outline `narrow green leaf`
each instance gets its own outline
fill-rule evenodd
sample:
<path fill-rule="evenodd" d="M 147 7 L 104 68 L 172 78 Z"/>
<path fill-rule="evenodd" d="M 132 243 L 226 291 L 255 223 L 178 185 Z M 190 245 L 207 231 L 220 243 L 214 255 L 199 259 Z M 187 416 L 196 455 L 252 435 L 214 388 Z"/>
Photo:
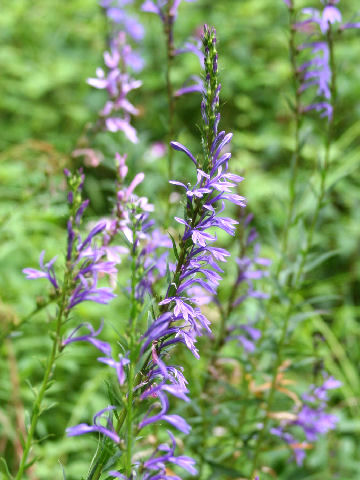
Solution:
<path fill-rule="evenodd" d="M 6 475 L 5 476 L 6 480 L 12 480 L 13 478 L 9 471 L 5 458 L 1 457 L 0 458 L 0 472 L 1 472 Z"/>
<path fill-rule="evenodd" d="M 178 262 L 179 260 L 179 255 L 177 249 L 176 243 L 172 235 L 168 232 L 169 235 L 171 239 L 173 245 L 173 249 L 175 256 Z"/>

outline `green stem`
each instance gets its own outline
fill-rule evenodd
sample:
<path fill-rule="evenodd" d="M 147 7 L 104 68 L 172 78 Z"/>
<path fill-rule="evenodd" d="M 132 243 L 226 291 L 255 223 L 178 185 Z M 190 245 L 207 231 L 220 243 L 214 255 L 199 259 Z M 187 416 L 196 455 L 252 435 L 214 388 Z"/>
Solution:
<path fill-rule="evenodd" d="M 326 193 L 326 179 L 329 168 L 330 160 L 330 154 L 333 130 L 335 109 L 336 89 L 336 68 L 334 54 L 334 42 L 332 29 L 329 23 L 327 34 L 327 42 L 329 47 L 330 59 L 331 79 L 330 90 L 331 94 L 330 101 L 332 108 L 332 118 L 328 124 L 327 134 L 325 142 L 325 147 L 324 162 L 321 171 L 320 188 L 314 213 L 309 230 L 308 229 L 305 247 L 302 251 L 301 261 L 296 276 L 295 274 L 294 285 L 298 285 L 303 273 L 308 254 L 312 246 L 314 233 L 323 204 Z"/>
<path fill-rule="evenodd" d="M 169 143 L 174 139 L 174 124 L 175 102 L 173 91 L 173 86 L 171 80 L 171 71 L 174 58 L 173 28 L 174 26 L 174 18 L 171 14 L 171 6 L 172 2 L 168 0 L 166 7 L 167 11 L 166 12 L 165 27 L 164 25 L 166 40 L 167 55 L 166 76 L 166 82 L 168 102 L 168 118 L 169 122 L 168 129 L 168 172 L 169 180 L 173 179 L 173 150 Z"/>
<path fill-rule="evenodd" d="M 26 464 L 30 451 L 37 425 L 38 420 L 41 413 L 41 407 L 53 370 L 58 353 L 61 341 L 61 329 L 63 322 L 63 317 L 67 315 L 66 309 L 67 301 L 67 287 L 70 277 L 71 270 L 67 269 L 64 276 L 64 281 L 61 298 L 59 304 L 59 309 L 56 321 L 56 328 L 52 347 L 41 386 L 36 398 L 33 408 L 30 427 L 24 447 L 23 453 L 17 474 L 14 480 L 21 480 L 26 468 Z"/>
<path fill-rule="evenodd" d="M 294 291 L 298 289 L 305 266 L 307 257 L 313 242 L 313 237 L 326 192 L 326 178 L 329 166 L 332 131 L 335 106 L 336 90 L 336 73 L 335 64 L 333 35 L 330 23 L 327 34 L 327 39 L 330 55 L 330 66 L 332 73 L 330 89 L 331 93 L 330 101 L 333 109 L 332 120 L 329 121 L 327 134 L 325 142 L 325 149 L 324 162 L 321 174 L 320 190 L 311 224 L 307 234 L 306 243 L 302 256 L 299 268 L 293 282 Z M 262 428 L 259 434 L 254 456 L 251 476 L 255 475 L 263 440 L 267 431 L 267 427 L 270 419 L 270 413 L 272 409 L 276 386 L 278 371 L 282 361 L 282 351 L 285 344 L 289 325 L 290 317 L 294 307 L 294 303 L 291 299 L 287 310 L 284 323 L 282 327 L 281 335 L 277 350 L 272 377 L 272 381 L 267 403 L 266 413 Z"/>
<path fill-rule="evenodd" d="M 127 422 L 127 440 L 126 463 L 126 475 L 130 477 L 132 468 L 132 457 L 133 441 L 132 418 L 133 399 L 134 379 L 134 370 L 135 370 L 133 361 L 131 362 L 129 372 L 128 393 L 127 416 L 126 418 Z"/>
<path fill-rule="evenodd" d="M 295 22 L 295 12 L 294 8 L 290 8 L 289 12 L 290 30 L 289 48 L 290 52 L 290 59 L 292 70 L 293 84 L 295 100 L 295 121 L 294 144 L 294 149 L 290 175 L 289 190 L 289 199 L 287 216 L 282 236 L 281 247 L 282 256 L 277 266 L 276 274 L 277 278 L 282 268 L 283 261 L 287 254 L 290 229 L 295 210 L 296 190 L 297 177 L 300 157 L 300 138 L 301 116 L 301 111 L 299 86 L 297 68 L 297 53 L 295 37 L 296 35 L 296 31 L 292 26 Z"/>
<path fill-rule="evenodd" d="M 11 332 L 18 329 L 28 321 L 35 315 L 41 311 L 49 305 L 55 301 L 52 297 L 51 299 L 49 299 L 45 302 L 39 305 L 31 312 L 26 316 L 21 319 L 18 323 L 14 323 L 8 327 L 5 331 L 1 333 L 0 338 L 0 345 Z"/>
<path fill-rule="evenodd" d="M 262 427 L 260 431 L 256 445 L 255 450 L 250 478 L 253 478 L 255 474 L 257 469 L 257 465 L 260 454 L 263 441 L 264 440 L 270 418 L 270 413 L 272 409 L 274 396 L 276 391 L 276 386 L 278 374 L 278 370 L 282 362 L 282 351 L 286 340 L 291 310 L 292 306 L 290 305 L 287 312 L 285 316 L 285 321 L 282 328 L 281 335 L 277 348 L 276 352 L 276 356 L 274 366 L 272 373 L 272 381 L 268 398 L 265 416 Z"/>
<path fill-rule="evenodd" d="M 136 320 L 138 312 L 138 303 L 136 297 L 136 293 L 137 277 L 136 272 L 137 250 L 133 247 L 132 254 L 132 263 L 131 267 L 132 271 L 131 286 L 131 302 L 130 325 L 130 346 L 129 344 L 130 352 L 130 361 L 128 383 L 127 411 L 126 418 L 126 425 L 127 437 L 125 466 L 126 474 L 130 479 L 132 470 L 132 456 L 134 440 L 133 437 L 133 405 L 135 374 L 135 359 L 131 357 L 135 346 L 135 340 Z M 134 225 L 133 234 L 135 240 L 136 229 Z"/>

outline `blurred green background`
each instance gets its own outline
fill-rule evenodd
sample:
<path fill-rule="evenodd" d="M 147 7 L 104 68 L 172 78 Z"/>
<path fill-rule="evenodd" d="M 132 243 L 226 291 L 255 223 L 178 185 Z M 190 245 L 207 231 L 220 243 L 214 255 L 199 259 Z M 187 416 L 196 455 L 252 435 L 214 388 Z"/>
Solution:
<path fill-rule="evenodd" d="M 83 142 L 86 126 L 94 121 L 106 95 L 88 86 L 86 81 L 102 63 L 102 53 L 106 47 L 107 21 L 96 0 L 50 1 L 13 0 L 2 4 L 0 19 L 0 263 L 0 330 L 19 321 L 35 308 L 35 299 L 45 294 L 43 283 L 26 281 L 21 271 L 25 267 L 35 267 L 41 250 L 46 249 L 46 258 L 65 252 L 66 225 L 65 185 L 62 178 L 62 168 L 80 166 L 80 160 L 71 157 L 71 152 Z M 302 293 L 304 298 L 312 298 L 312 307 L 327 314 L 308 318 L 297 327 L 293 348 L 301 352 L 314 348 L 314 335 L 321 338 L 316 353 L 331 374 L 344 383 L 333 404 L 341 420 L 336 431 L 318 444 L 303 469 L 287 463 L 282 451 L 272 453 L 268 459 L 280 479 L 329 479 L 354 480 L 360 478 L 360 322 L 359 262 L 360 232 L 360 44 L 358 31 L 348 31 L 335 46 L 338 71 L 338 116 L 331 158 L 330 201 L 321 213 L 321 226 L 315 236 L 314 257 L 331 250 L 335 254 L 311 273 Z M 290 107 L 292 88 L 288 55 L 288 16 L 283 1 L 251 0 L 199 0 L 196 4 L 183 2 L 176 25 L 175 42 L 178 47 L 204 23 L 216 26 L 218 35 L 222 94 L 222 125 L 225 130 L 234 132 L 232 172 L 244 174 L 243 192 L 254 215 L 265 254 L 275 260 L 279 253 L 279 233 L 284 222 L 290 161 L 293 144 L 293 125 Z M 113 185 L 112 159 L 115 152 L 128 153 L 129 176 L 143 169 L 148 179 L 139 190 L 156 204 L 160 222 L 165 208 L 166 179 L 166 158 L 153 158 L 150 152 L 152 143 L 167 140 L 167 125 L 165 85 L 165 51 L 160 23 L 154 15 L 140 14 L 147 34 L 140 48 L 147 65 L 139 76 L 144 86 L 130 96 L 142 113 L 134 120 L 140 139 L 139 145 L 130 145 L 121 133 L 97 135 L 95 146 L 105 155 L 102 165 L 96 169 L 87 168 L 86 194 L 92 199 L 89 220 L 108 213 Z M 39 436 L 55 435 L 36 447 L 41 459 L 34 472 L 34 479 L 63 478 L 58 459 L 66 464 L 67 480 L 78 480 L 88 467 L 89 455 L 97 445 L 93 438 L 71 439 L 63 437 L 64 428 L 87 419 L 106 402 L 105 370 L 95 362 L 96 354 L 88 345 L 77 345 L 62 357 L 57 370 L 57 380 L 49 396 L 58 404 L 40 418 Z M 13 455 L 19 411 L 31 407 L 32 393 L 26 381 L 36 384 L 40 379 L 42 367 L 40 362 L 48 348 L 43 339 L 48 330 L 49 314 L 41 313 L 23 326 L 16 335 L 1 345 L 0 446 L 8 456 Z M 324 124 L 314 116 L 305 123 L 302 134 L 306 143 L 302 157 L 298 205 L 303 217 L 291 240 L 294 258 L 314 200 L 312 186 L 317 184 L 316 169 L 322 154 Z M 193 93 L 176 101 L 176 139 L 198 152 L 199 96 Z M 175 59 L 173 83 L 179 88 L 189 75 L 199 72 L 199 61 L 187 54 Z M 123 323 L 119 313 L 126 302 L 121 296 L 106 310 L 106 318 L 111 319 L 105 335 L 112 339 Z M 103 308 L 84 305 L 75 316 L 97 323 L 104 314 Z M 345 19 L 353 18 L 359 7 L 357 0 L 339 3 Z M 181 156 L 175 155 L 176 179 L 183 181 L 184 175 Z M 234 478 L 215 470 L 207 478 Z M 18 372 L 20 387 L 13 382 L 14 370 Z M 300 382 L 303 367 L 294 365 Z M 21 393 L 20 407 L 14 400 Z M 314 0 L 312 6 L 319 7 L 321 2 Z M 299 5 L 310 6 L 302 0 Z"/>

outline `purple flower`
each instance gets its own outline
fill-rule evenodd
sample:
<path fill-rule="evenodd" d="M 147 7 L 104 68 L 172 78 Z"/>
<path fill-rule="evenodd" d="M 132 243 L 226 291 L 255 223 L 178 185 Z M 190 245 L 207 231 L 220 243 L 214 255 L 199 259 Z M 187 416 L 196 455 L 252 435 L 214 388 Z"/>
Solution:
<path fill-rule="evenodd" d="M 104 0 L 99 3 L 106 11 L 107 17 L 114 23 L 113 27 L 116 31 L 116 27 L 121 31 L 125 32 L 136 42 L 142 42 L 144 35 L 144 28 L 142 24 L 138 21 L 137 17 L 128 13 L 125 7 L 128 5 L 133 3 L 133 0 L 118 0 L 115 2 L 114 0 L 110 0 L 104 1 Z"/>
<path fill-rule="evenodd" d="M 103 321 L 99 328 L 96 332 L 93 327 L 90 323 L 82 323 L 73 330 L 67 339 L 62 341 L 62 346 L 64 347 L 69 344 L 78 341 L 88 341 L 101 351 L 106 355 L 111 355 L 111 348 L 109 344 L 96 338 L 101 332 L 103 327 Z M 86 328 L 90 333 L 86 335 L 74 336 L 81 328 Z"/>
<path fill-rule="evenodd" d="M 220 118 L 218 111 L 220 87 L 217 83 L 217 60 L 215 32 L 206 27 L 204 31 L 205 61 L 205 87 L 202 92 L 204 97 L 202 106 L 204 125 L 203 154 L 195 157 L 190 150 L 179 142 L 171 142 L 171 147 L 189 157 L 196 169 L 197 181 L 194 186 L 176 181 L 170 182 L 185 189 L 186 208 L 183 218 L 174 217 L 183 229 L 179 246 L 181 253 L 175 249 L 176 263 L 173 270 L 173 277 L 165 296 L 159 303 L 160 313 L 152 322 L 142 339 L 141 353 L 148 356 L 146 367 L 147 376 L 142 385 L 145 390 L 141 397 L 143 400 L 155 397 L 160 401 L 161 409 L 157 414 L 151 414 L 156 406 L 152 405 L 139 425 L 140 429 L 155 422 L 166 422 L 185 434 L 189 433 L 190 427 L 184 419 L 178 415 L 169 414 L 169 395 L 188 401 L 186 383 L 177 370 L 166 365 L 165 361 L 169 347 L 178 344 L 184 344 L 196 358 L 200 358 L 196 346 L 197 338 L 205 332 L 210 333 L 210 323 L 198 306 L 203 303 L 203 298 L 197 297 L 195 286 L 215 295 L 222 271 L 217 262 L 224 262 L 229 254 L 226 250 L 211 245 L 217 238 L 213 230 L 222 229 L 230 235 L 234 234 L 237 222 L 229 217 L 221 216 L 227 202 L 244 205 L 245 199 L 233 191 L 244 178 L 228 172 L 228 164 L 232 154 L 223 151 L 231 141 L 232 134 L 218 133 L 218 126 Z M 181 457 L 177 465 L 191 467 L 189 471 L 193 473 L 192 461 Z M 146 1 L 145 8 L 154 10 L 161 5 Z M 170 478 L 161 470 L 156 475 L 144 478 Z M 151 460 L 146 466 L 159 466 L 158 460 Z"/>
<path fill-rule="evenodd" d="M 48 263 L 44 264 L 45 251 L 42 251 L 40 255 L 39 262 L 41 270 L 31 268 L 27 268 L 23 269 L 23 273 L 25 274 L 27 279 L 31 279 L 46 278 L 54 287 L 57 290 L 59 287 L 54 270 L 53 266 L 57 258 L 56 256 L 51 260 Z"/>
<path fill-rule="evenodd" d="M 170 143 L 173 149 L 175 150 L 184 152 L 193 162 L 195 165 L 196 166 L 197 166 L 197 162 L 195 158 L 188 148 L 178 142 L 173 141 Z"/>
<path fill-rule="evenodd" d="M 124 32 L 120 32 L 116 39 L 112 41 L 110 52 L 104 52 L 104 61 L 108 70 L 107 75 L 101 67 L 96 70 L 97 78 L 88 78 L 87 83 L 96 88 L 106 90 L 109 98 L 106 103 L 100 114 L 100 119 L 105 129 L 112 132 L 123 131 L 127 138 L 133 143 L 138 143 L 137 133 L 135 129 L 130 123 L 131 115 L 138 115 L 139 112 L 126 97 L 129 92 L 140 87 L 142 82 L 132 79 L 126 71 L 127 64 L 137 61 L 131 51 L 131 47 L 126 44 L 126 37 Z"/>
<path fill-rule="evenodd" d="M 160 391 L 155 394 L 159 398 L 161 405 L 161 411 L 156 415 L 150 416 L 146 415 L 145 417 L 139 425 L 139 430 L 150 424 L 155 422 L 162 421 L 166 421 L 177 429 L 187 435 L 190 432 L 191 428 L 183 418 L 178 415 L 172 414 L 167 414 L 169 407 L 169 402 L 167 396 Z"/>
<path fill-rule="evenodd" d="M 293 424 L 300 426 L 303 430 L 308 441 L 310 442 L 314 442 L 318 439 L 319 435 L 322 435 L 335 428 L 339 418 L 334 415 L 326 413 L 324 410 L 325 406 L 321 406 L 314 408 L 307 405 L 304 405 L 299 412 L 297 416 L 297 420 Z"/>
<path fill-rule="evenodd" d="M 113 292 L 112 288 L 106 287 L 97 287 L 97 278 L 88 279 L 81 276 L 79 278 L 79 282 L 72 294 L 69 300 L 68 310 L 85 301 L 92 301 L 96 303 L 103 304 L 107 304 L 116 296 Z"/>
<path fill-rule="evenodd" d="M 116 361 L 109 357 L 99 357 L 98 360 L 103 363 L 105 363 L 114 368 L 115 368 L 117 374 L 118 380 L 120 385 L 123 385 L 125 381 L 126 377 L 125 375 L 124 366 L 130 363 L 129 359 L 119 354 L 119 361 Z"/>
<path fill-rule="evenodd" d="M 337 389 L 342 383 L 331 377 L 325 377 L 324 383 L 319 387 L 311 386 L 310 391 L 303 395 L 303 404 L 294 412 L 296 417 L 295 420 L 291 420 L 283 421 L 281 426 L 276 428 L 271 428 L 271 433 L 281 438 L 292 448 L 297 464 L 301 465 L 305 457 L 304 448 L 307 448 L 308 444 L 303 444 L 297 440 L 293 434 L 288 431 L 294 427 L 298 427 L 302 430 L 305 437 L 308 442 L 313 442 L 317 441 L 320 435 L 324 435 L 329 431 L 335 429 L 338 419 L 335 415 L 326 413 L 328 396 L 327 391 L 331 389 Z"/>
<path fill-rule="evenodd" d="M 342 30 L 355 28 L 356 29 L 360 29 L 360 22 L 354 22 L 352 23 L 347 23 L 343 24 L 340 28 Z"/>
<path fill-rule="evenodd" d="M 179 97 L 185 94 L 197 92 L 202 93 L 204 88 L 202 79 L 198 76 L 194 75 L 192 75 L 185 83 L 181 88 L 176 91 L 174 95 L 175 97 Z M 193 82 L 191 83 L 188 82 Z"/>
<path fill-rule="evenodd" d="M 306 456 L 304 449 L 307 445 L 303 445 L 296 441 L 295 437 L 289 433 L 284 431 L 280 426 L 276 428 L 271 428 L 270 431 L 271 434 L 277 436 L 286 442 L 292 450 L 295 460 L 298 466 L 301 466 Z"/>
<path fill-rule="evenodd" d="M 165 22 L 165 13 L 164 8 L 169 0 L 145 0 L 141 7 L 142 11 L 156 14 L 160 17 L 163 22 Z M 171 17 L 177 17 L 178 8 L 182 0 L 173 0 L 171 5 L 170 12 Z M 194 2 L 198 0 L 185 0 L 188 2 Z"/>
<path fill-rule="evenodd" d="M 322 33 L 326 33 L 329 27 L 329 24 L 333 24 L 337 22 L 341 22 L 342 20 L 342 16 L 340 11 L 335 6 L 331 5 L 326 5 L 323 11 L 321 19 L 320 26 Z"/>
<path fill-rule="evenodd" d="M 144 468 L 148 471 L 163 475 L 161 476 L 151 477 L 151 478 L 173 478 L 165 474 L 166 473 L 165 463 L 170 463 L 186 470 L 192 475 L 196 475 L 197 471 L 194 466 L 195 462 L 192 458 L 185 456 L 174 456 L 176 445 L 175 438 L 172 433 L 168 431 L 170 437 L 172 442 L 172 446 L 171 447 L 166 444 L 162 444 L 158 447 L 150 458 L 150 459 L 144 462 Z M 145 473 L 145 478 L 150 478 Z"/>
<path fill-rule="evenodd" d="M 313 110 L 321 112 L 321 117 L 327 117 L 330 122 L 332 119 L 333 109 L 330 102 L 331 96 L 331 92 L 330 88 L 332 75 L 329 62 L 329 57 L 330 57 L 328 44 L 324 41 L 319 41 L 315 42 L 305 43 L 298 47 L 299 51 L 310 49 L 312 57 L 298 68 L 298 71 L 301 77 L 301 84 L 298 91 L 301 93 L 314 86 L 317 87 L 317 94 L 320 98 L 320 100 L 314 102 L 307 106 L 302 107 L 302 112 L 307 112 Z"/>
<path fill-rule="evenodd" d="M 313 42 L 311 43 L 306 43 L 299 47 L 299 49 L 311 48 L 311 53 L 315 55 L 312 61 L 304 64 L 299 68 L 299 72 L 302 72 L 303 81 L 305 81 L 300 88 L 300 93 L 312 86 L 318 86 L 317 94 L 329 100 L 331 96 L 330 90 L 331 72 L 329 64 L 329 48 L 326 42 Z M 318 68 L 312 69 L 308 67 L 314 65 Z"/>
<path fill-rule="evenodd" d="M 117 409 L 115 406 L 108 406 L 102 410 L 97 413 L 93 418 L 93 425 L 91 426 L 85 423 L 80 424 L 76 426 L 68 428 L 66 430 L 68 436 L 76 436 L 92 432 L 98 432 L 108 437 L 116 443 L 120 443 L 120 438 L 116 432 L 113 425 L 110 417 L 106 415 L 106 425 L 105 427 L 97 422 L 103 417 L 104 417 L 104 413 Z"/>
<path fill-rule="evenodd" d="M 255 351 L 255 342 L 260 339 L 261 335 L 261 331 L 250 324 L 243 324 L 238 326 L 233 326 L 228 329 L 231 335 L 227 337 L 227 341 L 235 339 L 239 341 L 239 342 L 247 353 L 251 353 Z M 235 331 L 240 331 L 240 334 L 234 335 Z"/>
<path fill-rule="evenodd" d="M 202 48 L 201 41 L 197 39 L 192 40 L 194 41 L 189 41 L 185 42 L 184 46 L 176 50 L 175 53 L 177 55 L 187 53 L 192 53 L 196 55 L 199 59 L 201 67 L 204 68 L 204 55 L 202 51 Z"/>

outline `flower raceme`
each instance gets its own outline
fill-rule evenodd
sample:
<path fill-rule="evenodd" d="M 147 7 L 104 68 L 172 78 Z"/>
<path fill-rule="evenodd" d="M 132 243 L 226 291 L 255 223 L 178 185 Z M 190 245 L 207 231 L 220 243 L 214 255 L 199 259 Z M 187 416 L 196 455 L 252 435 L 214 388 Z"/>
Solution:
<path fill-rule="evenodd" d="M 104 61 L 107 68 L 107 73 L 101 67 L 96 70 L 96 78 L 90 78 L 87 80 L 88 84 L 98 89 L 106 90 L 109 98 L 106 102 L 104 107 L 100 112 L 100 116 L 99 121 L 102 127 L 111 132 L 123 131 L 126 137 L 133 143 L 138 143 L 137 133 L 135 129 L 131 124 L 131 115 L 138 115 L 139 111 L 127 98 L 129 92 L 140 87 L 143 82 L 133 79 L 126 70 L 127 66 L 131 64 L 132 59 L 130 46 L 126 44 L 126 35 L 121 31 L 111 43 L 111 50 L 104 53 Z"/>
<path fill-rule="evenodd" d="M 66 169 L 65 173 L 70 187 L 74 185 L 74 191 L 69 191 L 68 200 L 72 213 L 67 225 L 68 235 L 66 260 L 69 280 L 62 286 L 56 276 L 54 266 L 56 257 L 44 265 L 44 251 L 40 256 L 40 271 L 29 267 L 23 270 L 28 279 L 46 278 L 60 295 L 62 290 L 66 289 L 66 311 L 68 312 L 77 305 L 85 301 L 91 301 L 102 304 L 108 304 L 115 296 L 112 288 L 98 286 L 98 275 L 112 275 L 116 272 L 115 263 L 110 261 L 105 261 L 105 251 L 96 243 L 106 226 L 104 222 L 97 223 L 83 239 L 79 231 L 83 214 L 89 202 L 80 200 L 84 177 L 82 173 L 73 176 Z"/>
<path fill-rule="evenodd" d="M 184 188 L 186 201 L 184 218 L 176 217 L 176 221 L 184 226 L 184 232 L 180 240 L 179 251 L 174 247 L 176 262 L 173 280 L 169 286 L 165 297 L 159 304 L 162 313 L 154 320 L 143 337 L 142 354 L 150 350 L 148 363 L 145 367 L 148 381 L 144 383 L 142 398 L 151 398 L 155 396 L 160 403 L 160 413 L 149 416 L 155 406 L 152 406 L 139 425 L 139 429 L 158 421 L 165 421 L 184 433 L 189 433 L 190 428 L 186 421 L 177 415 L 169 414 L 168 394 L 188 401 L 187 383 L 180 368 L 165 363 L 169 347 L 181 343 L 185 345 L 195 357 L 199 359 L 199 353 L 195 345 L 198 336 L 204 332 L 210 332 L 210 322 L 200 310 L 201 300 L 189 293 L 194 286 L 199 286 L 214 294 L 221 278 L 222 269 L 217 263 L 225 261 L 230 254 L 224 249 L 212 245 L 216 240 L 215 230 L 220 228 L 230 235 L 234 235 L 237 222 L 231 218 L 220 216 L 225 208 L 225 201 L 244 207 L 245 199 L 232 191 L 243 178 L 228 172 L 229 153 L 222 154 L 223 148 L 230 143 L 232 136 L 218 131 L 220 116 L 218 110 L 218 97 L 220 89 L 216 80 L 217 72 L 216 33 L 205 26 L 204 35 L 205 65 L 212 65 L 208 70 L 209 93 L 204 94 L 203 102 L 207 113 L 203 140 L 203 169 L 189 149 L 177 142 L 170 142 L 173 148 L 186 154 L 196 167 L 197 183 L 193 186 L 175 181 L 170 182 Z M 157 476 L 152 478 L 169 478 L 164 476 Z M 145 462 L 144 466 L 151 466 Z M 159 469 L 158 474 L 163 474 Z"/>
<path fill-rule="evenodd" d="M 349 23 L 341 24 L 342 20 L 342 15 L 339 9 L 335 6 L 340 0 L 323 0 L 324 7 L 322 11 L 315 8 L 305 8 L 301 11 L 307 18 L 298 22 L 293 23 L 292 28 L 299 32 L 310 32 L 311 38 L 305 42 L 298 46 L 298 52 L 310 51 L 310 58 L 308 59 L 297 68 L 301 83 L 299 90 L 300 94 L 312 87 L 317 87 L 317 93 L 318 99 L 302 108 L 302 112 L 308 112 L 314 110 L 320 113 L 320 117 L 327 117 L 329 121 L 332 121 L 333 115 L 333 102 L 331 90 L 331 86 L 332 76 L 329 46 L 329 31 L 338 25 L 338 31 L 353 28 L 360 28 L 360 23 Z M 315 32 L 312 26 L 315 24 L 319 30 L 319 38 L 314 40 L 313 37 Z M 294 9 L 293 2 L 289 0 L 284 0 L 291 12 Z"/>
<path fill-rule="evenodd" d="M 281 425 L 270 430 L 272 434 L 282 439 L 289 445 L 293 452 L 295 460 L 298 465 L 302 465 L 306 455 L 305 450 L 309 444 L 299 442 L 295 435 L 288 430 L 292 429 L 294 432 L 296 428 L 302 430 L 307 442 L 316 442 L 320 436 L 335 428 L 339 419 L 335 415 L 327 413 L 328 393 L 329 390 L 336 389 L 341 386 L 341 382 L 332 377 L 325 377 L 322 385 L 318 387 L 312 386 L 309 392 L 303 395 L 303 401 L 301 406 L 295 411 L 294 420 L 287 421 L 283 421 Z"/>

